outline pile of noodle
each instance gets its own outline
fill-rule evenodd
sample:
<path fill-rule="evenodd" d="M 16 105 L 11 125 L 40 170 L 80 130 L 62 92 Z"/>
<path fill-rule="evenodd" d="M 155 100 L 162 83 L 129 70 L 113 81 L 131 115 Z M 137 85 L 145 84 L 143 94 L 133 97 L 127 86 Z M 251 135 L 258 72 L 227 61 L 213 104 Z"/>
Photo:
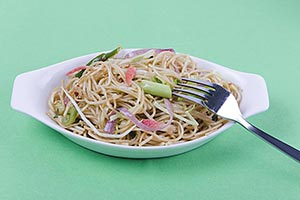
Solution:
<path fill-rule="evenodd" d="M 239 102 L 241 98 L 240 92 L 237 86 L 222 79 L 219 75 L 214 72 L 202 69 L 187 55 L 177 54 L 173 52 L 165 51 L 153 55 L 149 58 L 137 59 L 111 58 L 105 61 L 94 62 L 93 64 L 87 67 L 80 78 L 72 74 L 68 76 L 66 81 L 62 81 L 62 85 L 54 90 L 51 94 L 49 100 L 49 110 L 48 115 L 61 126 L 75 134 L 101 141 L 116 144 L 134 146 L 155 146 L 168 145 L 193 140 L 202 137 L 211 133 L 223 126 L 227 121 L 215 115 L 202 106 L 175 96 L 170 99 L 172 107 L 173 118 L 171 124 L 162 130 L 152 131 L 146 131 L 139 127 L 131 120 L 119 112 L 118 108 L 127 108 L 138 120 L 147 119 L 151 119 L 166 124 L 170 118 L 168 111 L 164 102 L 164 98 L 150 95 L 144 92 L 140 85 L 140 80 L 157 80 L 172 87 L 183 77 L 196 79 L 207 80 L 221 85 L 232 93 Z M 97 132 L 78 115 L 76 120 L 72 125 L 64 126 L 61 122 L 62 118 L 66 113 L 69 107 L 74 106 L 68 97 L 67 94 L 74 100 L 86 118 L 97 130 Z M 131 85 L 126 84 L 125 79 L 125 75 L 126 71 L 130 66 L 136 68 L 136 74 Z M 116 122 L 114 133 L 105 133 L 104 129 L 106 125 L 113 117 Z M 57 101 L 66 103 L 65 113 L 57 115 L 54 105 Z M 112 134 L 117 137 L 111 137 Z"/>

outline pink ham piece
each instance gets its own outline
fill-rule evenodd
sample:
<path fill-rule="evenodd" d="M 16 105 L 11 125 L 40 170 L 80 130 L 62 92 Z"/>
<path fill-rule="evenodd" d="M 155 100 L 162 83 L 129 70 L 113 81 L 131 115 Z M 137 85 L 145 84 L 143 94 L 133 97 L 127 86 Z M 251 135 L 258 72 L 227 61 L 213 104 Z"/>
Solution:
<path fill-rule="evenodd" d="M 131 66 L 126 70 L 125 77 L 125 81 L 128 86 L 130 86 L 132 83 L 132 81 L 136 74 L 136 68 Z"/>
<path fill-rule="evenodd" d="M 142 119 L 141 122 L 142 123 L 145 125 L 147 125 L 147 126 L 152 128 L 159 129 L 162 125 L 162 123 L 151 119 Z"/>
<path fill-rule="evenodd" d="M 86 66 L 81 66 L 76 68 L 75 68 L 67 73 L 65 74 L 68 76 L 83 69 L 86 69 L 88 67 Z"/>

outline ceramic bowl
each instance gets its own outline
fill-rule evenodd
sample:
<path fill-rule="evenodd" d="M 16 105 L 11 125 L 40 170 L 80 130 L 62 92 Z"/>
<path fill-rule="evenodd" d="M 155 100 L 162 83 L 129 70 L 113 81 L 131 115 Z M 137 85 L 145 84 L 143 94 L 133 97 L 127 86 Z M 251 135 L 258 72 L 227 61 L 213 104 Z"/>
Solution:
<path fill-rule="evenodd" d="M 216 131 L 206 136 L 187 142 L 165 146 L 141 147 L 135 147 L 112 144 L 83 137 L 75 134 L 59 126 L 46 115 L 48 109 L 47 102 L 50 94 L 53 89 L 61 84 L 61 80 L 65 78 L 65 74 L 72 69 L 78 66 L 84 65 L 101 52 L 98 52 L 64 61 L 53 65 L 29 72 L 18 75 L 15 79 L 12 93 L 11 104 L 12 108 L 16 110 L 24 113 L 36 119 L 59 132 L 72 141 L 84 147 L 100 153 L 118 157 L 137 158 L 153 158 L 170 156 L 186 152 L 201 146 L 214 138 L 233 125 L 233 123 L 227 123 Z M 269 103 L 266 84 L 263 78 L 258 75 L 236 71 L 208 61 L 195 57 L 191 56 L 200 67 L 212 70 L 220 74 L 226 80 L 233 82 L 241 88 L 242 94 L 242 99 L 240 106 L 242 114 L 246 117 L 259 113 L 268 109 Z M 119 54 L 124 54 L 137 49 L 123 49 Z"/>

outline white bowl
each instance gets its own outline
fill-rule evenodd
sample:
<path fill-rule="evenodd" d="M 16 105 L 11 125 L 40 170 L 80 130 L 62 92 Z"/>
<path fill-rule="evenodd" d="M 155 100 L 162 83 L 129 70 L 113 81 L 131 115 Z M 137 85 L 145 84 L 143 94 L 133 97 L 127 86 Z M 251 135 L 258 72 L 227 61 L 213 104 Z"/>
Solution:
<path fill-rule="evenodd" d="M 196 148 L 206 143 L 214 138 L 226 129 L 233 125 L 233 123 L 228 123 L 210 135 L 186 142 L 167 146 L 137 147 L 118 145 L 112 144 L 83 137 L 66 130 L 59 126 L 46 115 L 48 108 L 47 103 L 50 93 L 53 89 L 61 84 L 61 80 L 65 78 L 65 74 L 72 69 L 78 66 L 83 65 L 100 53 L 91 54 L 75 58 L 40 69 L 18 75 L 15 79 L 13 89 L 11 101 L 11 106 L 16 110 L 31 116 L 36 119 L 59 132 L 74 142 L 80 145 L 97 152 L 118 157 L 137 158 L 150 158 L 170 156 L 186 152 Z M 192 57 L 199 66 L 215 71 L 220 74 L 223 78 L 236 84 L 242 89 L 242 99 L 240 106 L 242 114 L 246 117 L 259 113 L 268 109 L 269 103 L 266 84 L 263 78 L 258 75 L 235 71 L 219 65 L 196 57 Z M 119 53 L 127 53 L 136 49 L 124 49 Z"/>

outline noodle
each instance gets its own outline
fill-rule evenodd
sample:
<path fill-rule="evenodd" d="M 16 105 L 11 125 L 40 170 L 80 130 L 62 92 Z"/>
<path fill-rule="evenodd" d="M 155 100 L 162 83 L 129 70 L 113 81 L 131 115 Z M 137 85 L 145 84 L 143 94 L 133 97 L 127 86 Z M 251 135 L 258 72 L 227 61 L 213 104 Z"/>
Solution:
<path fill-rule="evenodd" d="M 224 80 L 218 75 L 211 71 L 199 68 L 195 62 L 187 55 L 177 54 L 170 51 L 164 51 L 157 53 L 153 52 L 149 57 L 136 56 L 135 58 L 111 58 L 104 61 L 96 61 L 82 70 L 82 76 L 72 73 L 67 75 L 67 80 L 63 81 L 61 87 L 54 89 L 51 94 L 48 101 L 49 109 L 48 114 L 56 123 L 75 134 L 93 139 L 115 144 L 134 146 L 155 146 L 168 145 L 185 142 L 199 138 L 209 134 L 223 126 L 227 121 L 217 116 L 202 106 L 180 98 L 173 96 L 169 100 L 172 106 L 171 114 L 169 108 L 163 97 L 153 95 L 145 92 L 141 85 L 141 80 L 147 80 L 159 83 L 173 88 L 182 77 L 205 80 L 219 84 L 231 92 L 236 98 L 239 103 L 241 99 L 241 95 L 238 87 L 231 83 Z M 165 124 L 166 127 L 152 131 L 146 129 L 139 123 L 144 123 L 148 119 L 151 123 L 158 124 Z M 127 82 L 127 73 L 130 67 L 136 69 L 135 74 L 130 83 Z M 139 122 L 136 122 L 126 115 L 132 114 Z M 129 112 L 122 112 L 120 108 L 123 108 Z M 69 123 L 70 118 L 75 119 Z M 105 129 L 114 131 L 110 132 Z"/>

